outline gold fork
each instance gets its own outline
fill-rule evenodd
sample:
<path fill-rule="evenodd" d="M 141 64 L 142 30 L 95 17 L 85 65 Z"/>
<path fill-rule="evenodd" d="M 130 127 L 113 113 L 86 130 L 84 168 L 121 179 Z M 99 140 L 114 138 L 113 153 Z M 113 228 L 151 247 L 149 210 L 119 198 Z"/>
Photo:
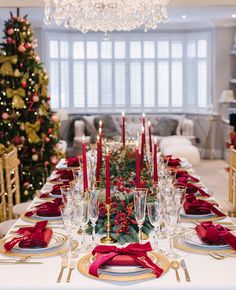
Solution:
<path fill-rule="evenodd" d="M 76 261 L 74 260 L 72 260 L 70 261 L 69 270 L 66 281 L 67 283 L 70 282 L 71 274 L 73 270 L 74 270 L 76 265 Z"/>

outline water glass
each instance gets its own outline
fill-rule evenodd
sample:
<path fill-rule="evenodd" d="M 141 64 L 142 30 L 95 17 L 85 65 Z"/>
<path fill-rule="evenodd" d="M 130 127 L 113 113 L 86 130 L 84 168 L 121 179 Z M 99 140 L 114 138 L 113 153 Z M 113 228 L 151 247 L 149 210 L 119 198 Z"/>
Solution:
<path fill-rule="evenodd" d="M 142 239 L 141 236 L 141 229 L 145 219 L 146 205 L 147 190 L 145 189 L 136 189 L 134 192 L 134 204 L 135 214 L 135 218 L 138 224 L 139 231 L 138 235 L 139 241 L 140 244 Z"/>
<path fill-rule="evenodd" d="M 147 203 L 147 210 L 149 219 L 151 224 L 154 228 L 155 234 L 155 238 L 154 249 L 158 250 L 158 237 L 160 230 L 160 203 L 157 201 L 155 201 L 151 203 Z"/>
<path fill-rule="evenodd" d="M 64 185 L 60 187 L 60 190 L 61 192 L 64 205 L 68 203 L 66 202 L 71 202 L 72 200 L 72 189 L 70 185 Z"/>
<path fill-rule="evenodd" d="M 172 259 L 178 258 L 178 256 L 174 251 L 174 237 L 176 229 L 176 227 L 178 219 L 178 208 L 174 206 L 169 210 L 166 216 L 166 221 L 167 229 L 169 236 L 169 240 L 170 248 L 168 256 L 171 260 Z"/>

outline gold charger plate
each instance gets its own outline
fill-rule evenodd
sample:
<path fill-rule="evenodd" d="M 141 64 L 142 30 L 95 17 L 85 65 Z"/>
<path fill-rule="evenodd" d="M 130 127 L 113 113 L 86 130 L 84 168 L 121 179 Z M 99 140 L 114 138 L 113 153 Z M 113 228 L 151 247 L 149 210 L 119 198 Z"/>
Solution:
<path fill-rule="evenodd" d="M 52 250 L 42 252 L 38 252 L 32 253 L 34 252 L 27 252 L 29 251 L 22 253 L 24 252 L 7 252 L 4 247 L 5 241 L 6 243 L 7 238 L 0 240 L 0 253 L 8 256 L 17 257 L 27 257 L 29 256 L 33 258 L 50 257 L 64 254 L 69 250 L 65 247 L 65 243 L 67 240 L 67 236 L 61 233 L 59 234 L 64 238 L 64 242 L 61 246 L 54 248 L 52 248 Z"/>
<path fill-rule="evenodd" d="M 184 243 L 183 238 L 182 240 L 181 236 L 177 236 L 175 237 L 174 238 L 174 247 L 180 250 L 181 250 L 192 253 L 201 254 L 207 254 L 216 252 L 220 254 L 220 253 L 224 254 L 225 253 L 234 253 L 236 252 L 232 249 L 227 249 L 221 250 L 223 249 L 217 249 L 215 248 L 211 250 L 212 249 L 206 248 L 199 248 L 192 246 L 189 244 Z"/>
<path fill-rule="evenodd" d="M 95 277 L 89 274 L 88 272 L 91 261 L 92 254 L 88 254 L 79 260 L 77 264 L 77 268 L 79 272 L 88 277 L 94 279 L 98 280 L 113 281 L 122 282 L 137 281 L 150 279 L 154 279 L 156 278 L 155 274 L 151 273 L 146 273 L 138 275 L 133 275 L 127 276 L 129 275 L 121 276 L 117 276 L 105 274 L 100 274 L 100 276 L 99 277 Z M 162 275 L 163 275 L 169 270 L 170 266 L 168 259 L 164 256 L 160 254 L 155 252 L 151 252 L 152 255 L 158 260 L 158 264 L 164 271 Z"/>
<path fill-rule="evenodd" d="M 48 217 L 45 217 L 45 219 L 34 218 L 34 215 L 30 217 L 25 216 L 25 214 L 21 214 L 21 219 L 27 222 L 33 223 L 47 220 L 48 222 L 48 224 L 55 223 L 62 223 L 63 221 L 61 217 L 61 219 L 51 220 L 46 218 Z"/>

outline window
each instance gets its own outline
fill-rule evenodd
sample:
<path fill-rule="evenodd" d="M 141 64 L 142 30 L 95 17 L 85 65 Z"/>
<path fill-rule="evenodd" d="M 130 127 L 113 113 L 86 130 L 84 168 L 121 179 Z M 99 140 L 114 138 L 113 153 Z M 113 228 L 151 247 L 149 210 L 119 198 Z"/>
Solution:
<path fill-rule="evenodd" d="M 200 110 L 206 110 L 211 98 L 211 32 L 205 32 L 190 32 L 176 34 L 164 33 L 112 33 L 110 41 L 103 41 L 100 34 L 51 33 L 46 32 L 46 51 L 48 51 L 46 62 L 50 80 L 50 91 L 52 108 L 68 108 L 70 112 L 93 112 L 98 110 L 106 112 L 123 110 L 133 112 L 152 111 L 160 112 L 170 111 L 184 112 Z"/>

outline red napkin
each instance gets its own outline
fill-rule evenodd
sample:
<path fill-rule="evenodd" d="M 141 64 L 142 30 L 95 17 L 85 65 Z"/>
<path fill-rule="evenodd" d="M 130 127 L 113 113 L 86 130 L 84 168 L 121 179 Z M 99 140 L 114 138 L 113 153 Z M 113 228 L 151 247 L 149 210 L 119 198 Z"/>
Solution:
<path fill-rule="evenodd" d="M 58 169 L 60 170 L 56 170 L 55 173 L 58 174 L 59 174 L 59 176 L 53 179 L 50 180 L 52 181 L 66 180 L 70 181 L 74 180 L 74 178 L 73 171 L 70 169 Z"/>
<path fill-rule="evenodd" d="M 10 251 L 14 246 L 18 244 L 20 248 L 43 248 L 47 247 L 51 239 L 53 232 L 51 228 L 46 228 L 48 221 L 44 221 L 40 222 L 37 222 L 34 227 L 26 227 L 18 229 L 17 233 L 23 236 L 15 238 L 14 238 L 10 241 L 6 243 L 5 243 L 4 247 L 6 251 Z"/>
<path fill-rule="evenodd" d="M 192 214 L 199 215 L 208 214 L 212 212 L 218 216 L 226 216 L 215 207 L 216 203 L 211 203 L 204 200 L 198 199 L 193 195 L 188 195 L 184 198 L 186 199 L 183 205 L 184 210 L 186 214 Z"/>
<path fill-rule="evenodd" d="M 181 160 L 178 158 L 172 158 L 172 155 L 166 155 L 165 157 L 164 155 L 164 159 L 167 161 L 168 159 L 168 166 L 173 167 L 177 167 L 181 165 Z"/>
<path fill-rule="evenodd" d="M 156 276 L 156 277 L 160 277 L 164 269 L 162 269 L 152 262 L 152 260 L 148 257 L 147 252 L 152 250 L 151 246 L 149 242 L 145 244 L 140 244 L 136 243 L 130 244 L 126 247 L 122 248 L 118 248 L 115 246 L 99 246 L 95 247 L 91 254 L 96 255 L 95 261 L 90 265 L 89 272 L 92 275 L 98 277 L 98 270 L 100 266 L 105 265 L 121 265 L 123 266 L 138 265 L 143 267 L 152 269 Z"/>
<path fill-rule="evenodd" d="M 35 207 L 35 209 L 31 211 L 25 213 L 26 218 L 27 217 L 30 217 L 36 214 L 39 216 L 53 217 L 60 216 L 61 214 L 60 207 L 62 204 L 62 200 L 61 198 L 57 198 L 51 202 L 46 202 Z"/>
<path fill-rule="evenodd" d="M 227 244 L 231 246 L 235 251 L 236 249 L 236 237 L 232 234 L 228 228 L 226 228 L 219 224 L 214 225 L 212 222 L 202 222 L 201 224 L 196 226 L 195 229 L 199 238 L 205 243 L 211 245 L 222 245 Z"/>
<path fill-rule="evenodd" d="M 81 163 L 82 159 L 81 161 L 81 157 L 77 156 L 73 157 L 68 157 L 66 160 L 67 166 L 70 167 L 79 167 Z"/>
<path fill-rule="evenodd" d="M 61 195 L 61 189 L 60 191 L 61 186 L 70 184 L 67 182 L 63 182 L 63 184 L 58 184 L 54 185 L 50 192 L 46 192 L 40 195 L 40 198 L 46 198 L 50 195 L 48 194 L 55 195 Z"/>
<path fill-rule="evenodd" d="M 178 185 L 186 186 L 187 187 L 186 192 L 186 193 L 191 194 L 195 194 L 193 193 L 199 192 L 201 196 L 209 197 L 209 194 L 205 192 L 202 188 L 194 184 L 190 183 L 189 184 L 185 178 L 183 179 L 185 180 L 181 179 L 183 180 L 178 180 Z"/>
<path fill-rule="evenodd" d="M 199 179 L 196 178 L 189 174 L 188 173 L 187 171 L 181 170 L 177 170 L 176 175 L 176 179 L 177 177 L 178 181 L 187 183 L 186 182 L 189 180 L 193 181 L 194 182 L 199 182 Z"/>

